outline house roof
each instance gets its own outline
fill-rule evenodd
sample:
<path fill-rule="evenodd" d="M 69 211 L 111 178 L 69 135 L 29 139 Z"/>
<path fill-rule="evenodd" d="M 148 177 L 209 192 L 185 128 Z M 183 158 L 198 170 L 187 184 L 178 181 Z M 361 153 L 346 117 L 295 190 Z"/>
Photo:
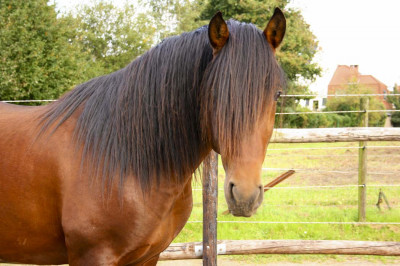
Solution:
<path fill-rule="evenodd" d="M 360 84 L 371 85 L 377 85 L 381 87 L 387 88 L 387 86 L 372 75 L 361 75 L 358 70 L 358 65 L 353 65 L 349 66 L 345 65 L 338 65 L 336 70 L 332 77 L 331 81 L 330 81 L 328 86 L 342 86 L 347 84 L 351 82 L 356 82 Z"/>
<path fill-rule="evenodd" d="M 360 75 L 358 71 L 358 67 L 352 66 L 342 65 L 338 65 L 336 70 L 329 84 L 330 85 L 341 85 L 346 84 L 353 79 L 355 79 Z"/>
<path fill-rule="evenodd" d="M 359 83 L 362 84 L 379 84 L 380 86 L 387 87 L 386 85 L 373 76 L 371 75 L 360 75 L 359 78 Z"/>

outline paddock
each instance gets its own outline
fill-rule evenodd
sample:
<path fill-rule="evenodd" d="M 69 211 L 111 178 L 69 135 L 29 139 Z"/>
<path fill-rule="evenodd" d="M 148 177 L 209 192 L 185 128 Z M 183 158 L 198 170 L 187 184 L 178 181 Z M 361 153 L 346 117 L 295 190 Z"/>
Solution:
<path fill-rule="evenodd" d="M 218 163 L 214 153 L 212 160 L 208 163 L 212 166 L 210 172 L 204 173 L 203 192 L 203 242 L 177 243 L 172 244 L 160 255 L 160 260 L 203 259 L 204 265 L 215 265 L 217 256 L 224 255 L 276 254 L 321 254 L 356 255 L 400 256 L 400 242 L 392 241 L 365 241 L 343 240 L 237 240 L 216 240 L 216 233 L 217 223 L 228 223 L 228 226 L 237 223 L 253 223 L 242 221 L 229 221 L 217 220 L 217 202 L 218 186 L 215 181 L 216 180 Z M 366 174 L 367 165 L 364 159 L 367 150 L 372 151 L 378 148 L 386 148 L 393 149 L 400 148 L 400 146 L 376 145 L 368 147 L 368 141 L 379 142 L 395 142 L 400 140 L 400 128 L 355 128 L 287 129 L 276 129 L 271 139 L 271 143 L 335 143 L 362 142 L 363 146 L 354 147 L 358 152 L 359 169 L 356 174 L 359 175 L 359 184 L 347 185 L 358 189 L 358 204 L 359 214 L 358 221 L 347 222 L 347 224 L 357 226 L 368 225 L 387 225 L 400 226 L 400 222 L 365 222 L 365 216 L 366 200 L 362 195 L 370 185 L 361 177 Z M 262 223 L 266 226 L 276 223 L 269 221 L 258 221 L 254 223 Z M 346 224 L 345 222 L 325 222 L 325 224 Z M 400 184 L 388 184 L 385 186 L 399 186 Z M 304 224 L 313 224 L 313 222 L 304 222 Z M 324 224 L 324 222 L 315 222 L 315 224 Z M 202 221 L 191 221 L 200 223 Z M 295 169 L 300 171 L 305 169 Z"/>

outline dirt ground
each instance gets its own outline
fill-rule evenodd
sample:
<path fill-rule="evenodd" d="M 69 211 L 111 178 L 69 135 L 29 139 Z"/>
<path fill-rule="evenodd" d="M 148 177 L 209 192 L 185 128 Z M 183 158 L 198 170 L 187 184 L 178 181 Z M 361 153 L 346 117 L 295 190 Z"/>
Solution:
<path fill-rule="evenodd" d="M 400 258 L 391 263 L 373 262 L 362 260 L 353 260 L 344 262 L 330 261 L 329 260 L 322 262 L 313 262 L 303 261 L 300 263 L 276 262 L 272 262 L 267 264 L 252 264 L 239 261 L 234 261 L 229 259 L 223 258 L 218 258 L 218 266 L 247 266 L 256 265 L 291 266 L 297 266 L 301 265 L 314 266 L 327 266 L 325 265 L 334 266 L 371 266 L 390 265 L 394 266 L 395 265 L 400 265 Z M 202 260 L 195 259 L 197 260 L 188 260 L 166 261 L 161 261 L 156 265 L 163 266 L 202 266 Z"/>
<path fill-rule="evenodd" d="M 353 260 L 344 262 L 330 261 L 329 260 L 322 262 L 311 262 L 303 261 L 300 263 L 276 262 L 273 262 L 265 264 L 261 264 L 247 263 L 239 261 L 235 261 L 225 258 L 218 258 L 218 262 L 217 262 L 219 266 L 249 266 L 260 265 L 283 266 L 297 266 L 301 265 L 314 266 L 327 266 L 325 265 L 334 266 L 375 266 L 388 265 L 393 266 L 398 265 L 400 266 L 400 258 L 390 263 L 374 262 L 367 261 L 363 260 Z M 161 261 L 156 265 L 163 266 L 202 266 L 203 264 L 201 259 L 196 259 L 194 260 L 187 260 L 165 261 Z M 28 266 L 30 265 L 14 264 L 4 264 L 0 263 L 0 265 L 5 266 Z"/>

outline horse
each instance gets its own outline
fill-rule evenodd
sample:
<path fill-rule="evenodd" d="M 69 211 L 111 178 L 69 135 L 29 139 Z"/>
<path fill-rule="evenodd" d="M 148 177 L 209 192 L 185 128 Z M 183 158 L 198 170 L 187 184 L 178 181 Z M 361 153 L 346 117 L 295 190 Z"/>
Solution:
<path fill-rule="evenodd" d="M 186 224 L 192 209 L 192 180 L 200 164 L 213 149 L 220 154 L 226 173 L 224 188 L 229 210 L 235 216 L 251 216 L 263 201 L 263 187 L 261 183 L 261 168 L 273 129 L 278 91 L 285 87 L 284 74 L 275 57 L 275 52 L 284 37 L 286 26 L 285 17 L 280 9 L 276 9 L 263 32 L 253 25 L 231 20 L 225 21 L 220 11 L 210 20 L 209 24 L 191 32 L 167 38 L 122 69 L 108 75 L 95 78 L 74 88 L 55 102 L 41 106 L 20 106 L 4 103 L 0 103 L 0 261 L 41 264 L 98 265 L 155 265 L 161 252 L 165 250 Z"/>

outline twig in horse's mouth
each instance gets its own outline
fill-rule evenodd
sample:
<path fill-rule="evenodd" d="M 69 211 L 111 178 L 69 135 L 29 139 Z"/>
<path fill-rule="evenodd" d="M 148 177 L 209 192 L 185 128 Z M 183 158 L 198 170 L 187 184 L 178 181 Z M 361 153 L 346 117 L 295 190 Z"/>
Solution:
<path fill-rule="evenodd" d="M 283 181 L 295 173 L 295 171 L 294 170 L 290 170 L 288 171 L 276 178 L 272 181 L 266 185 L 264 187 L 264 192 L 268 191 L 271 188 L 275 186 Z"/>

